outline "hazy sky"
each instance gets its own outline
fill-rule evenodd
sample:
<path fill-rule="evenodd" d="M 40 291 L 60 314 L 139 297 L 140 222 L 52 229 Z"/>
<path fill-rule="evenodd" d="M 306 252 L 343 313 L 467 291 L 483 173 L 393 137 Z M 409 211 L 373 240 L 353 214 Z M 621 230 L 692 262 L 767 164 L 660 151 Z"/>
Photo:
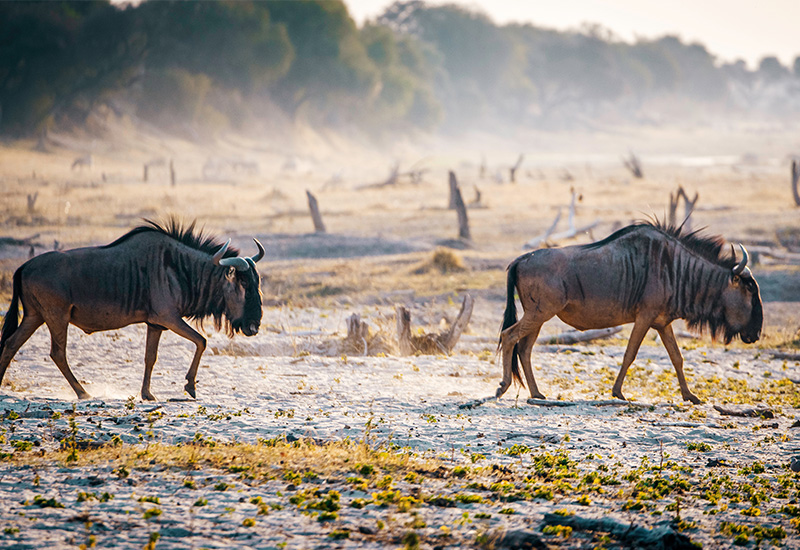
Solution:
<path fill-rule="evenodd" d="M 515 21 L 531 23 L 538 26 L 561 29 L 576 28 L 585 22 L 599 23 L 613 31 L 623 40 L 630 41 L 639 36 L 649 38 L 671 34 L 677 35 L 687 42 L 701 42 L 724 62 L 742 58 L 753 69 L 762 57 L 775 54 L 784 65 L 791 65 L 800 52 L 800 0 L 513 0 L 452 0 L 448 2 L 427 0 L 432 4 L 455 3 L 483 11 L 499 24 Z M 395 0 L 344 0 L 358 24 L 383 12 Z"/>

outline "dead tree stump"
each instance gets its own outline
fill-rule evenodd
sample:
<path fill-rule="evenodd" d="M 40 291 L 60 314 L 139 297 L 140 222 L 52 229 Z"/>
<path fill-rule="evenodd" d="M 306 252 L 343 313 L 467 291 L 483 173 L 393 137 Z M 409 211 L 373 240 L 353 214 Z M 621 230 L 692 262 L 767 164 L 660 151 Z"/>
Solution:
<path fill-rule="evenodd" d="M 449 170 L 449 198 L 448 209 L 452 210 L 456 209 L 456 200 L 455 196 L 459 188 L 457 180 L 454 172 Z"/>
<path fill-rule="evenodd" d="M 690 217 L 699 198 L 699 193 L 695 193 L 694 199 L 689 199 L 687 194 L 681 185 L 678 189 L 674 196 L 671 192 L 669 198 L 668 225 L 674 227 L 679 225 L 683 226 L 686 231 L 691 231 L 691 222 Z M 682 198 L 684 202 L 684 217 L 680 224 L 677 223 L 677 210 Z"/>
<path fill-rule="evenodd" d="M 310 193 L 310 191 L 306 190 L 309 208 L 312 219 L 314 225 L 314 229 L 316 233 L 326 233 L 326 229 L 321 216 L 317 200 L 314 195 Z"/>
<path fill-rule="evenodd" d="M 32 194 L 27 194 L 27 212 L 32 215 L 35 211 L 35 204 L 38 198 L 38 191 Z"/>
<path fill-rule="evenodd" d="M 345 343 L 349 348 L 354 349 L 363 348 L 363 354 L 368 356 L 368 344 L 369 328 L 367 324 L 361 320 L 360 315 L 356 313 L 347 318 L 347 335 L 345 339 Z"/>
<path fill-rule="evenodd" d="M 797 206 L 800 206 L 800 195 L 798 192 L 798 182 L 800 179 L 800 165 L 797 161 L 793 160 L 791 170 L 792 192 L 793 193 L 794 201 Z"/>
<path fill-rule="evenodd" d="M 465 294 L 459 314 L 449 329 L 437 334 L 426 333 L 418 336 L 411 333 L 411 318 L 409 310 L 401 305 L 396 305 L 397 326 L 399 350 L 401 355 L 426 354 L 450 354 L 470 321 L 474 303 L 473 299 L 469 294 Z"/>
<path fill-rule="evenodd" d="M 632 151 L 627 159 L 623 158 L 623 162 L 626 168 L 630 170 L 632 174 L 635 178 L 639 179 L 643 178 L 643 173 L 640 161 Z"/>
<path fill-rule="evenodd" d="M 522 163 L 524 158 L 524 154 L 520 154 L 520 155 L 516 163 L 509 169 L 510 175 L 510 183 L 516 183 L 516 174 Z"/>
<path fill-rule="evenodd" d="M 459 187 L 456 181 L 455 188 L 451 187 L 456 210 L 458 218 L 459 232 L 459 238 L 466 240 L 470 240 L 471 236 L 469 228 L 469 223 L 466 206 Z M 451 181 L 455 181 L 455 177 L 451 171 L 452 178 Z"/>

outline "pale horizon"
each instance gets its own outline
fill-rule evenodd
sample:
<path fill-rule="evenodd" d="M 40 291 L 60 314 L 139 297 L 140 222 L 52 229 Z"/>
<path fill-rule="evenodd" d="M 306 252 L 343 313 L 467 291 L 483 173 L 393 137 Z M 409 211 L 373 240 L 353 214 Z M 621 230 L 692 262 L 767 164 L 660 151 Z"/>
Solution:
<path fill-rule="evenodd" d="M 673 34 L 688 43 L 700 42 L 723 63 L 743 59 L 751 69 L 757 68 L 759 61 L 766 56 L 776 56 L 782 64 L 791 68 L 795 58 L 800 55 L 800 38 L 796 23 L 800 18 L 800 3 L 796 0 L 764 0 L 756 4 L 748 0 L 674 0 L 668 3 L 642 2 L 638 0 L 563 0 L 559 2 L 539 2 L 524 0 L 438 0 L 425 2 L 431 4 L 456 4 L 485 13 L 496 23 L 502 25 L 514 22 L 561 30 L 577 29 L 586 24 L 598 24 L 610 30 L 623 41 L 630 42 L 640 38 L 650 39 Z M 395 0 L 345 0 L 348 10 L 358 25 L 381 14 Z"/>

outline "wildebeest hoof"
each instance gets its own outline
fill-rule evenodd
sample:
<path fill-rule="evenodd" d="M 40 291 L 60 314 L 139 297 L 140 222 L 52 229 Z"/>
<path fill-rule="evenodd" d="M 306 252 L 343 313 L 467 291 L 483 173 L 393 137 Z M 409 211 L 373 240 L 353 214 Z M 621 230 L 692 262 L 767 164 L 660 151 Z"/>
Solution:
<path fill-rule="evenodd" d="M 184 389 L 191 397 L 196 399 L 196 393 L 195 386 L 192 384 L 187 383 L 184 388 Z"/>
<path fill-rule="evenodd" d="M 531 398 L 536 399 L 547 399 L 546 396 L 539 392 L 532 392 L 531 394 Z"/>
<path fill-rule="evenodd" d="M 499 399 L 507 390 L 507 386 L 506 386 L 501 383 L 499 387 L 497 388 L 496 393 L 496 398 Z"/>
<path fill-rule="evenodd" d="M 80 400 L 85 400 L 92 399 L 92 396 L 88 393 L 84 391 L 85 392 L 82 392 L 77 394 L 77 398 Z"/>
<path fill-rule="evenodd" d="M 612 396 L 615 398 L 627 401 L 628 399 L 623 395 L 621 391 L 615 390 L 612 391 Z"/>
<path fill-rule="evenodd" d="M 702 404 L 702 399 L 701 401 L 698 397 L 691 393 L 686 394 L 688 395 L 683 395 L 683 400 L 692 402 L 694 404 Z"/>
<path fill-rule="evenodd" d="M 141 396 L 143 400 L 150 401 L 155 401 L 157 400 L 155 396 L 151 393 L 147 392 L 148 393 L 142 392 Z"/>

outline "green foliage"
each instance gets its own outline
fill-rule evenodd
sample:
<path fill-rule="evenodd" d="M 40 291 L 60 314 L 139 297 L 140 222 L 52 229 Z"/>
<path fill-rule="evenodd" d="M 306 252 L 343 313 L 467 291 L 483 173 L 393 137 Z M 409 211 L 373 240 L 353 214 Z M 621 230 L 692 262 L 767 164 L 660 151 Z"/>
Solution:
<path fill-rule="evenodd" d="M 279 2 L 245 0 L 234 2 L 142 2 L 130 7 L 108 2 L 4 2 L 0 25 L 4 46 L 0 51 L 0 134 L 31 134 L 53 125 L 83 124 L 93 110 L 120 94 L 143 117 L 170 129 L 218 130 L 252 123 L 264 105 L 277 103 L 289 117 L 336 127 L 355 125 L 375 133 L 457 126 L 496 117 L 518 124 L 561 123 L 610 108 L 625 116 L 634 104 L 669 94 L 680 99 L 723 104 L 733 83 L 754 94 L 758 83 L 774 83 L 793 78 L 792 72 L 773 56 L 763 58 L 756 72 L 741 64 L 720 66 L 704 46 L 669 36 L 626 43 L 596 24 L 569 31 L 555 31 L 522 24 L 497 25 L 485 14 L 463 6 L 402 0 L 390 6 L 378 19 L 358 29 L 342 0 L 302 0 Z M 794 77 L 800 70 L 800 57 L 794 64 Z"/>

